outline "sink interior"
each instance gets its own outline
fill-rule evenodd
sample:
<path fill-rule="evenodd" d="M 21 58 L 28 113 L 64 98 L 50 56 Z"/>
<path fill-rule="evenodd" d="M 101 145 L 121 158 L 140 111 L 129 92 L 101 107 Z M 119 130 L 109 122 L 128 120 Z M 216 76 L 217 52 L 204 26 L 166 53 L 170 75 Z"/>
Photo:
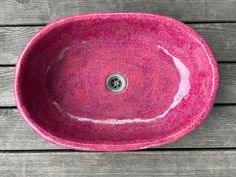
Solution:
<path fill-rule="evenodd" d="M 205 48 L 202 43 L 191 29 L 176 21 L 163 17 L 150 16 L 139 18 L 134 15 L 92 16 L 72 17 L 50 25 L 38 33 L 24 52 L 23 57 L 19 63 L 20 67 L 17 79 L 18 87 L 18 98 L 23 105 L 24 115 L 30 118 L 31 123 L 36 125 L 43 131 L 47 132 L 50 136 L 69 143 L 76 148 L 78 144 L 93 145 L 129 145 L 148 144 L 154 141 L 164 143 L 166 139 L 177 135 L 181 136 L 181 130 L 189 129 L 198 118 L 203 116 L 210 106 L 215 93 L 215 86 L 214 63 Z M 122 74 L 127 82 L 123 91 L 113 92 L 107 88 L 106 82 L 108 77 L 116 73 Z"/>

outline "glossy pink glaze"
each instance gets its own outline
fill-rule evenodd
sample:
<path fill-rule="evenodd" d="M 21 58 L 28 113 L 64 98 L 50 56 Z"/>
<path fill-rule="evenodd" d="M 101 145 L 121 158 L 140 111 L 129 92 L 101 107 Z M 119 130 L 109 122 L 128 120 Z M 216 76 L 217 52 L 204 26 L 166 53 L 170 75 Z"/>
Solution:
<path fill-rule="evenodd" d="M 107 151 L 116 151 L 140 149 L 169 143 L 178 139 L 191 131 L 204 121 L 214 102 L 218 85 L 218 71 L 217 64 L 210 49 L 204 40 L 192 29 L 179 21 L 163 16 L 138 13 L 107 13 L 100 14 L 77 15 L 63 18 L 49 24 L 38 32 L 29 42 L 19 57 L 15 72 L 15 81 L 14 85 L 15 97 L 18 109 L 26 121 L 39 135 L 56 144 L 80 150 Z M 112 93 L 106 87 L 106 78 L 113 73 L 122 73 L 127 78 L 128 84 L 127 88 L 120 93 Z"/>

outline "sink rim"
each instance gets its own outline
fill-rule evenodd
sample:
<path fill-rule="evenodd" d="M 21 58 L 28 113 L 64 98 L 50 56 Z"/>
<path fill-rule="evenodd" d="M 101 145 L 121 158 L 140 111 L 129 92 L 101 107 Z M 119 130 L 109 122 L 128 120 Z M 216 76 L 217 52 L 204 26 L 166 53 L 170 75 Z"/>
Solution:
<path fill-rule="evenodd" d="M 79 150 L 100 151 L 117 151 L 134 150 L 143 149 L 148 147 L 157 146 L 163 145 L 177 140 L 186 135 L 199 126 L 206 118 L 212 107 L 214 103 L 219 83 L 219 75 L 217 63 L 211 50 L 207 43 L 205 41 L 195 30 L 181 22 L 172 18 L 155 14 L 143 13 L 94 13 L 90 14 L 78 14 L 61 18 L 53 21 L 48 24 L 38 31 L 29 41 L 19 56 L 17 62 L 15 69 L 14 78 L 14 96 L 16 104 L 20 114 L 32 129 L 38 134 L 45 139 L 55 144 L 70 148 Z M 161 18 L 165 20 L 170 21 L 175 24 L 181 28 L 182 26 L 186 30 L 198 40 L 205 49 L 206 53 L 213 64 L 214 74 L 215 78 L 213 78 L 214 82 L 213 93 L 209 99 L 209 103 L 205 109 L 199 117 L 195 119 L 195 121 L 186 128 L 179 131 L 175 134 L 173 134 L 163 139 L 157 139 L 152 141 L 148 140 L 144 142 L 135 143 L 115 144 L 89 144 L 81 143 L 70 141 L 65 140 L 52 135 L 37 125 L 27 114 L 27 112 L 24 107 L 24 102 L 18 97 L 21 91 L 18 86 L 19 82 L 19 73 L 21 66 L 24 62 L 25 54 L 30 47 L 40 40 L 43 35 L 48 33 L 52 29 L 56 28 L 66 22 L 69 22 L 79 18 L 87 18 L 91 16 L 100 17 L 105 17 L 112 18 L 112 16 L 135 17 L 141 16 L 147 18 Z"/>

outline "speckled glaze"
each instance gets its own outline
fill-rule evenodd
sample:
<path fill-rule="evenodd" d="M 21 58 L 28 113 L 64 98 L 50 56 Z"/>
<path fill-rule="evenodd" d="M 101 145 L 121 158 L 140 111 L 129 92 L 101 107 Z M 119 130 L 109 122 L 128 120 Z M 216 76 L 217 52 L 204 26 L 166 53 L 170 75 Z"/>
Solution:
<path fill-rule="evenodd" d="M 39 135 L 56 144 L 75 149 L 97 151 L 116 151 L 142 149 L 152 146 L 157 146 L 169 143 L 182 137 L 201 124 L 207 116 L 214 102 L 219 80 L 217 64 L 210 49 L 204 40 L 192 29 L 186 25 L 171 18 L 157 15 L 137 13 L 106 13 L 100 14 L 75 15 L 57 20 L 49 24 L 38 32 L 29 42 L 19 57 L 16 68 L 14 85 L 15 97 L 18 109 L 24 119 Z M 121 73 L 127 80 L 127 86 L 121 93 L 113 93 L 106 88 L 106 78 L 113 73 Z"/>

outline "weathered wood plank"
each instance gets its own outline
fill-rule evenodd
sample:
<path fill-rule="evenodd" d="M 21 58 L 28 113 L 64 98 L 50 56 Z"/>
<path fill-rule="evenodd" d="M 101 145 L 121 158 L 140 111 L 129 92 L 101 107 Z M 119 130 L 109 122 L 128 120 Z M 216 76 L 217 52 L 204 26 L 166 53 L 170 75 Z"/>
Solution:
<path fill-rule="evenodd" d="M 220 77 L 220 81 L 219 88 L 216 100 L 216 103 L 236 103 L 236 64 L 220 64 L 219 67 Z"/>
<path fill-rule="evenodd" d="M 0 153 L 0 168 L 1 176 L 6 177 L 19 176 L 26 177 L 24 176 L 43 177 L 47 176 L 54 177 L 62 176 L 60 177 L 94 176 L 104 176 L 137 177 L 151 176 L 188 177 L 235 177 L 236 173 L 236 151 L 159 151 L 148 152 L 142 151 L 144 152 L 102 153 L 73 152 L 43 153 Z"/>
<path fill-rule="evenodd" d="M 61 147 L 52 144 L 40 137 L 30 128 L 20 115 L 17 109 L 0 109 L 0 150 L 16 150 L 21 149 L 25 150 L 36 149 L 60 149 Z"/>
<path fill-rule="evenodd" d="M 200 127 L 190 134 L 186 136 L 180 140 L 171 144 L 157 148 L 223 148 L 236 147 L 236 106 L 215 106 L 209 116 L 204 123 Z M 0 109 L 0 150 L 32 150 L 55 149 L 61 149 L 64 147 L 53 145 L 48 142 L 39 136 L 30 129 L 21 117 L 16 109 Z"/>
<path fill-rule="evenodd" d="M 26 45 L 30 38 L 40 27 L 0 27 L 0 64 L 7 64 L 5 65 L 12 64 L 16 64 L 17 59 L 20 54 L 21 51 Z"/>
<path fill-rule="evenodd" d="M 14 67 L 0 67 L 0 106 L 14 106 L 15 104 L 13 90 L 13 85 L 14 71 Z"/>
<path fill-rule="evenodd" d="M 220 72 L 220 85 L 217 98 L 215 103 L 236 103 L 236 64 L 231 64 L 221 63 L 219 64 Z M 0 67 L 0 106 L 15 106 L 15 102 L 13 96 L 13 81 L 14 67 Z"/>
<path fill-rule="evenodd" d="M 227 23 L 225 24 L 219 23 L 217 24 L 192 24 L 191 26 L 194 28 L 204 37 L 211 47 L 218 61 L 236 61 L 236 23 Z M 15 64 L 18 56 L 23 48 L 26 44 L 29 39 L 40 27 L 0 27 L 0 64 Z"/>
<path fill-rule="evenodd" d="M 186 0 L 167 0 L 163 1 L 159 0 L 128 0 L 130 1 L 122 0 L 94 0 L 90 1 L 82 0 L 42 0 L 38 1 L 20 0 L 2 0 L 0 3 L 0 24 L 43 24 L 55 19 L 65 16 L 78 13 L 105 12 L 142 12 L 155 13 L 165 15 L 172 16 L 181 20 L 186 21 L 229 21 L 236 20 L 236 13 L 235 9 L 236 5 L 236 0 L 226 0 L 222 1 L 216 0 L 198 0 L 194 1 Z"/>

